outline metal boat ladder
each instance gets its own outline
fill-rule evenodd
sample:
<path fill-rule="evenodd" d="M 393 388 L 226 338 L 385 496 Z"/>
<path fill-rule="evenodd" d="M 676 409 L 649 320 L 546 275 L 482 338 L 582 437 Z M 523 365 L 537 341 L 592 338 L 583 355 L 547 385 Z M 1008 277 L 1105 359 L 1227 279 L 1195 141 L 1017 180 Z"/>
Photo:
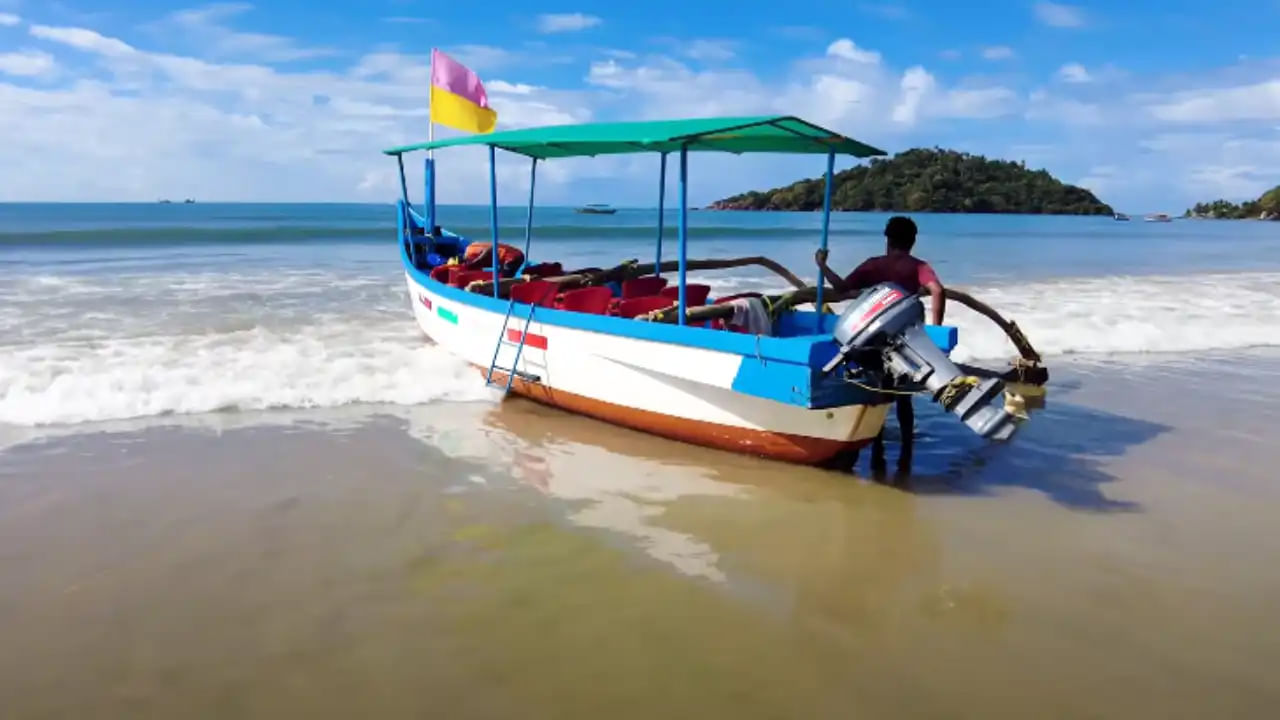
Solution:
<path fill-rule="evenodd" d="M 486 385 L 491 386 L 496 386 L 493 380 L 495 370 L 506 373 L 506 382 L 503 388 L 504 395 L 509 392 L 513 381 L 517 375 L 527 382 L 538 382 L 540 377 L 517 369 L 523 349 L 527 341 L 528 333 L 537 305 L 531 303 L 524 319 L 524 324 L 517 343 L 508 339 L 508 330 L 515 307 L 515 299 L 510 299 L 486 378 Z M 515 346 L 515 354 L 510 367 L 504 367 L 498 366 L 498 357 L 503 346 Z"/>

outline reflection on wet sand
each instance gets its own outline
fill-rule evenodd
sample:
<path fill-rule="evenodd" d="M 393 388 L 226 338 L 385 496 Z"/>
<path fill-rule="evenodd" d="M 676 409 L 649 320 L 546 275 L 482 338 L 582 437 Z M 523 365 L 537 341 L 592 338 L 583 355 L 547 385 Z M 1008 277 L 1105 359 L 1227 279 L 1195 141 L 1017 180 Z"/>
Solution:
<path fill-rule="evenodd" d="M 1007 447 L 988 450 L 923 412 L 912 485 L 900 489 L 851 475 L 767 462 L 663 440 L 519 401 L 186 418 L 120 424 L 14 444 L 0 453 L 0 692 L 9 717 L 482 717 L 577 718 L 711 715 L 742 717 L 1141 717 L 1266 716 L 1280 699 L 1272 672 L 1280 647 L 1270 628 L 1280 578 L 1264 570 L 1280 549 L 1273 527 L 1278 490 L 1265 476 L 1276 451 L 1247 432 L 1272 401 L 1242 395 L 1209 426 L 1171 427 L 1187 408 L 1210 404 L 1195 394 L 1171 407 L 1164 377 L 1124 385 L 1124 414 L 1097 409 L 1118 390 L 1093 380 Z"/>

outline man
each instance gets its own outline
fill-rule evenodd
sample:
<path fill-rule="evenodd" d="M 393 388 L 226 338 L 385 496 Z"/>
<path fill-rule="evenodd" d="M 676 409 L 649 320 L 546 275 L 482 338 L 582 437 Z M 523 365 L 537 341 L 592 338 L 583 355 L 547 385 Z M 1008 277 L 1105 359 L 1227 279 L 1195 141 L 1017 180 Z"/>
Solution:
<path fill-rule="evenodd" d="M 942 325 L 945 308 L 945 299 L 942 286 L 936 274 L 928 263 L 910 254 L 917 236 L 917 226 L 911 219 L 903 216 L 894 216 L 885 225 L 886 251 L 884 255 L 869 258 L 842 279 L 826 265 L 827 250 L 818 250 L 815 258 L 824 278 L 840 293 L 847 294 L 885 282 L 893 282 L 913 294 L 926 288 L 931 298 L 932 325 Z M 899 473 L 909 473 L 913 445 L 914 414 L 911 395 L 896 395 L 896 410 L 903 442 L 898 464 Z M 872 461 L 873 472 L 882 472 L 885 464 L 882 431 L 873 442 Z"/>

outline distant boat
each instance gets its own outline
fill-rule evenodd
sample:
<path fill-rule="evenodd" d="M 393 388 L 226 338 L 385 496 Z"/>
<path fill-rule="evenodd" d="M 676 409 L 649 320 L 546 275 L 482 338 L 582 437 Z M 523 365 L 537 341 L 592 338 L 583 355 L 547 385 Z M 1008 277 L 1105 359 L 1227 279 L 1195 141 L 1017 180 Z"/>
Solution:
<path fill-rule="evenodd" d="M 1168 214 L 1162 213 L 1157 213 L 1153 214 L 1150 214 L 1144 217 L 1145 222 L 1170 222 L 1171 218 Z"/>
<path fill-rule="evenodd" d="M 614 214 L 617 210 L 606 204 L 588 204 L 581 207 L 577 208 L 576 212 L 583 214 Z"/>
<path fill-rule="evenodd" d="M 1116 221 L 1130 221 L 1131 218 L 1127 215 L 1123 213 L 1118 213 L 1118 212 L 1113 214 Z"/>

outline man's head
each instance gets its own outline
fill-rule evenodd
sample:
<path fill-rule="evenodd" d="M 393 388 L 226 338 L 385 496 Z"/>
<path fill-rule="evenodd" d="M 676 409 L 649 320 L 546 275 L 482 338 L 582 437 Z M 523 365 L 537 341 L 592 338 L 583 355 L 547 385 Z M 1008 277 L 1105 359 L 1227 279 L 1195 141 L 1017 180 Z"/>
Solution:
<path fill-rule="evenodd" d="M 896 250 L 904 252 L 910 252 L 915 243 L 917 232 L 917 226 L 910 218 L 903 216 L 894 216 L 887 221 L 884 232 L 887 240 L 887 247 L 891 250 Z"/>

